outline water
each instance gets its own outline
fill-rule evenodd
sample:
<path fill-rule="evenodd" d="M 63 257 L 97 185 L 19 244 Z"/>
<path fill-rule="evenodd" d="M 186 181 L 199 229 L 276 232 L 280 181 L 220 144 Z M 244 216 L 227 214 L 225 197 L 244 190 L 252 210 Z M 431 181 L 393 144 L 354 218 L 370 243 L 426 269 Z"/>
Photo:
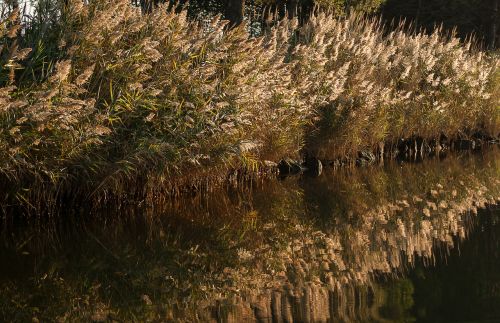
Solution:
<path fill-rule="evenodd" d="M 2 226 L 0 250 L 0 321 L 184 321 L 221 322 L 261 321 L 330 322 L 401 322 L 500 321 L 500 210 L 494 206 L 500 196 L 500 163 L 498 149 L 478 154 L 463 153 L 440 160 L 436 158 L 417 163 L 389 163 L 382 167 L 378 166 L 330 171 L 317 178 L 304 176 L 277 180 L 255 181 L 236 189 L 226 189 L 167 203 L 161 198 L 90 211 L 70 212 L 59 218 L 6 221 Z"/>

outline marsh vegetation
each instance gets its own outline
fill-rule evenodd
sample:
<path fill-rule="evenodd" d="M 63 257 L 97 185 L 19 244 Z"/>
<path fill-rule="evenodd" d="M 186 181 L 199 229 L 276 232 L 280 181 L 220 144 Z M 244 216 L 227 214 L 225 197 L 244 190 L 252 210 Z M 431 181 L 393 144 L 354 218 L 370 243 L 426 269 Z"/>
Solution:
<path fill-rule="evenodd" d="M 254 25 L 240 5 L 238 14 L 223 12 L 228 21 L 208 10 L 198 17 L 194 5 L 180 7 L 160 1 L 36 0 L 30 16 L 22 12 L 18 0 L 0 4 L 0 291 L 0 321 L 264 321 L 406 321 L 457 317 L 435 307 L 466 303 L 475 308 L 462 316 L 472 319 L 499 319 L 498 309 L 478 310 L 499 298 L 498 289 L 480 286 L 498 286 L 498 204 L 500 200 L 500 163 L 498 145 L 500 130 L 500 62 L 498 53 L 464 34 L 460 39 L 443 27 L 431 31 L 386 23 L 375 14 L 383 1 L 290 1 L 303 10 L 288 11 L 275 2 L 252 4 L 268 8 Z M 474 279 L 457 284 L 468 291 L 451 297 L 449 284 L 472 266 L 478 271 Z M 442 267 L 448 260 L 458 267 Z M 301 174 L 286 177 L 287 170 Z"/>
<path fill-rule="evenodd" d="M 6 203 L 21 203 L 37 209 L 42 201 L 119 195 L 131 189 L 138 196 L 199 186 L 208 180 L 212 183 L 223 181 L 232 169 L 253 173 L 286 156 L 301 160 L 306 154 L 323 160 L 348 159 L 365 150 L 390 152 L 402 140 L 421 142 L 425 149 L 440 147 L 445 137 L 447 143 L 479 136 L 482 141 L 494 141 L 500 131 L 498 55 L 476 49 L 472 41 L 462 41 L 437 29 L 433 33 L 411 32 L 402 26 L 388 29 L 377 19 L 353 13 L 346 17 L 319 11 L 300 24 L 296 18 L 279 20 L 259 37 L 251 37 L 244 25 L 231 29 L 217 16 L 207 23 L 187 19 L 187 11 L 168 11 L 165 5 L 145 13 L 127 1 L 92 1 L 87 5 L 75 0 L 45 11 L 44 20 L 20 25 L 19 10 L 3 13 L 0 31 L 0 128 L 0 178 Z"/>

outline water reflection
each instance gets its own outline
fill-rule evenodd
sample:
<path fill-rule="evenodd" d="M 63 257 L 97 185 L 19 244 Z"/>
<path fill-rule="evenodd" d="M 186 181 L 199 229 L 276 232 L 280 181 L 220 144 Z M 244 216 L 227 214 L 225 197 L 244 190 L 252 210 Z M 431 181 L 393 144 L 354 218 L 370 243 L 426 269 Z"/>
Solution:
<path fill-rule="evenodd" d="M 388 164 L 384 168 L 370 167 L 329 172 L 318 178 L 289 178 L 284 180 L 248 183 L 247 187 L 166 203 L 158 196 L 134 205 L 90 213 L 86 210 L 68 215 L 62 220 L 36 221 L 3 225 L 2 244 L 0 251 L 0 318 L 23 321 L 35 319 L 42 321 L 64 320 L 201 321 L 238 322 L 242 321 L 315 322 L 338 321 L 396 321 L 428 316 L 413 311 L 414 306 L 427 313 L 432 313 L 432 308 L 418 304 L 419 287 L 409 280 L 418 281 L 418 270 L 429 271 L 428 266 L 445 262 L 462 241 L 482 228 L 485 222 L 476 216 L 477 210 L 500 199 L 500 168 L 499 151 L 494 150 L 478 155 L 463 154 L 440 160 L 428 160 L 418 164 Z M 498 246 L 498 234 L 483 243 Z M 481 258 L 481 250 L 470 251 L 471 259 Z"/>

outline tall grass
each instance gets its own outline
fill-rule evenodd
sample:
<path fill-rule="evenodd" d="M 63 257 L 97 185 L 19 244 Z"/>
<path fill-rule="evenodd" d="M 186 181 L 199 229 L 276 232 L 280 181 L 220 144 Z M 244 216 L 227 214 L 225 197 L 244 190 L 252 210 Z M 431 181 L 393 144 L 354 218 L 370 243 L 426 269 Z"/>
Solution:
<path fill-rule="evenodd" d="M 498 57 L 480 52 L 437 30 L 431 35 L 405 33 L 401 28 L 387 33 L 379 21 L 353 15 L 341 20 L 327 14 L 319 14 L 299 28 L 296 20 L 284 20 L 263 37 L 250 38 L 244 26 L 229 30 L 217 16 L 209 26 L 187 20 L 185 11 L 177 14 L 160 7 L 145 16 L 126 0 L 112 2 L 99 0 L 87 5 L 75 0 L 60 6 L 51 30 L 58 31 L 40 38 L 37 49 L 20 49 L 23 39 L 15 12 L 0 23 L 0 169 L 2 180 L 22 200 L 38 187 L 51 187 L 54 191 L 97 193 L 133 191 L 139 195 L 143 189 L 173 188 L 179 183 L 192 184 L 201 178 L 223 178 L 229 169 L 257 170 L 264 160 L 276 161 L 285 156 L 298 157 L 306 151 L 321 158 L 343 157 L 379 144 L 417 135 L 430 139 L 444 134 L 448 136 L 465 135 L 481 130 L 496 136 L 500 128 Z M 57 44 L 53 57 L 43 57 L 41 65 L 39 52 L 46 44 Z M 30 67 L 29 75 L 22 72 Z"/>
<path fill-rule="evenodd" d="M 301 31 L 301 41 L 295 52 L 299 62 L 300 80 L 309 84 L 303 94 L 304 99 L 309 99 L 317 121 L 308 133 L 308 144 L 324 157 L 353 153 L 361 149 L 371 149 L 379 142 L 394 142 L 399 139 L 420 136 L 429 139 L 438 137 L 442 134 L 452 137 L 462 133 L 466 135 L 478 130 L 483 130 L 492 134 L 498 134 L 500 119 L 498 81 L 498 56 L 485 54 L 472 48 L 472 42 L 461 44 L 457 38 L 445 35 L 439 29 L 429 36 L 422 33 L 408 34 L 401 28 L 385 33 L 379 21 L 353 16 L 345 20 L 337 20 L 327 16 L 321 15 L 312 19 Z"/>

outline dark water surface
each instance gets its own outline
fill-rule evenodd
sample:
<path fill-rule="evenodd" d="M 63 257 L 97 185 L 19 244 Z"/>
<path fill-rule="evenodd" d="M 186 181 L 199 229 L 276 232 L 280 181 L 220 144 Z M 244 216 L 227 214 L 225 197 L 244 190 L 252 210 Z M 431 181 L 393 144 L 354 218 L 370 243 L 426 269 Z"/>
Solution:
<path fill-rule="evenodd" d="M 3 220 L 0 238 L 0 321 L 36 322 L 73 321 L 161 321 L 242 322 L 246 321 L 309 322 L 500 322 L 500 209 L 494 206 L 500 201 L 500 154 L 496 148 L 476 154 L 466 153 L 414 163 L 397 163 L 355 169 L 329 170 L 320 177 L 298 177 L 249 183 L 238 189 L 226 189 L 168 203 L 159 197 L 100 210 L 73 212 L 49 219 Z"/>

